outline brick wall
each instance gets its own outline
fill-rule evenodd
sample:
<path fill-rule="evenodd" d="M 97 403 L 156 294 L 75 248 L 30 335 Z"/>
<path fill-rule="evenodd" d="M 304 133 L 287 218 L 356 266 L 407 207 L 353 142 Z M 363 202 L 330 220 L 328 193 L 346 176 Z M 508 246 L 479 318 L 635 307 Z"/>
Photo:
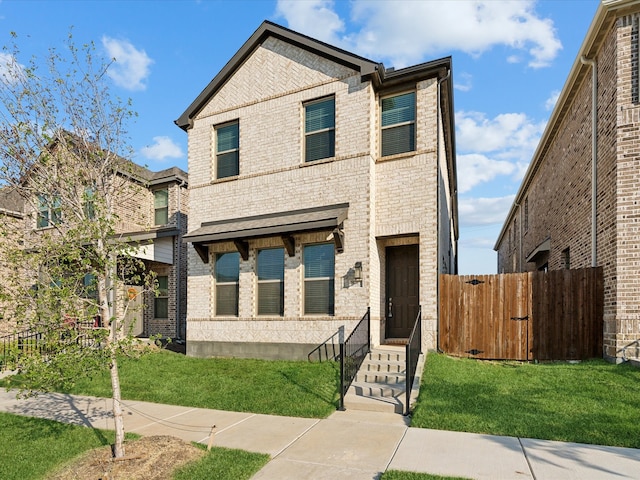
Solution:
<path fill-rule="evenodd" d="M 603 266 L 605 285 L 604 324 L 604 356 L 611 358 L 621 358 L 623 347 L 640 337 L 640 309 L 637 298 L 640 281 L 640 273 L 637 267 L 640 255 L 636 247 L 640 232 L 637 215 L 640 198 L 640 181 L 638 155 L 640 151 L 638 92 L 638 14 L 620 17 L 605 34 L 597 55 L 598 90 L 597 229 L 597 266 Z M 591 267 L 591 103 L 592 81 L 591 70 L 588 69 L 576 92 L 526 192 L 528 203 L 528 229 L 523 229 L 521 236 L 514 229 L 513 221 L 498 248 L 498 267 L 500 272 L 518 271 L 517 262 L 522 260 L 523 270 L 532 270 L 548 260 L 549 269 L 565 268 L 565 250 L 569 248 L 570 268 Z M 550 252 L 536 263 L 525 263 L 524 258 L 546 238 L 550 238 Z M 514 220 L 520 218 L 521 212 L 517 212 Z"/>
<path fill-rule="evenodd" d="M 296 246 L 295 257 L 286 257 L 285 280 L 285 312 L 283 317 L 266 318 L 256 315 L 256 292 L 255 255 L 258 248 L 282 245 L 280 238 L 249 240 L 249 260 L 241 261 L 239 317 L 214 317 L 215 290 L 212 260 L 207 264 L 189 247 L 188 329 L 187 333 L 191 354 L 214 354 L 203 344 L 293 344 L 316 345 L 326 339 L 344 325 L 348 333 L 371 305 L 373 340 L 378 344 L 384 335 L 382 315 L 384 302 L 384 247 L 399 242 L 420 244 L 421 295 L 427 345 L 434 348 L 437 317 L 436 287 L 438 263 L 437 242 L 437 83 L 432 79 L 412 86 L 417 90 L 417 151 L 378 161 L 378 97 L 369 82 L 362 83 L 356 72 L 270 36 L 244 63 L 197 116 L 189 133 L 190 201 L 193 206 L 190 218 L 191 231 L 206 222 L 343 203 L 349 203 L 348 216 L 344 223 L 344 252 L 335 255 L 335 316 L 309 316 L 303 314 L 302 245 L 330 239 L 330 232 L 294 235 Z M 336 112 L 335 158 L 304 164 L 304 101 L 334 95 Z M 240 143 L 240 172 L 238 178 L 217 180 L 213 176 L 214 126 L 239 119 Z M 345 281 L 356 262 L 363 262 L 363 285 Z M 220 243 L 211 246 L 210 256 L 219 251 L 236 251 L 232 243 Z"/>

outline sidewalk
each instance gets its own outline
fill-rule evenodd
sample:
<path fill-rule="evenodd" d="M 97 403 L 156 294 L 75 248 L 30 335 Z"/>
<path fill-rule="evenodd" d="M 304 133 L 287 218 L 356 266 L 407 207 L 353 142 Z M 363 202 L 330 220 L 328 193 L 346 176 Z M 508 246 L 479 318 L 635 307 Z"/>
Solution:
<path fill-rule="evenodd" d="M 354 411 L 336 412 L 324 420 L 272 416 L 156 404 L 136 401 L 124 401 L 125 430 L 143 435 L 172 435 L 188 441 L 207 443 L 213 427 L 214 445 L 270 454 L 272 460 L 253 478 L 258 479 L 322 479 L 347 478 L 356 480 L 375 479 L 387 469 L 421 472 L 474 479 L 573 480 L 640 479 L 640 450 L 432 430 L 407 427 L 405 418 L 399 415 Z M 110 399 L 66 395 L 55 393 L 18 401 L 14 392 L 6 392 L 3 388 L 0 392 L 0 411 L 113 430 Z"/>

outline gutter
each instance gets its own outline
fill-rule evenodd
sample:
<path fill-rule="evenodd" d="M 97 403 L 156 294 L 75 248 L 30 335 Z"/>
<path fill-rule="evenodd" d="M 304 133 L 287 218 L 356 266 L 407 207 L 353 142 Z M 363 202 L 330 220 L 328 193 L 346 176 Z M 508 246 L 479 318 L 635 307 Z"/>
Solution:
<path fill-rule="evenodd" d="M 597 264 L 597 158 L 598 154 L 597 145 L 597 128 L 598 124 L 597 111 L 597 82 L 598 78 L 597 73 L 597 65 L 596 61 L 592 59 L 587 59 L 584 55 L 579 58 L 582 64 L 590 66 L 592 71 L 592 163 L 592 174 L 591 205 L 592 209 L 591 216 L 591 255 L 592 259 L 591 266 L 596 268 Z"/>

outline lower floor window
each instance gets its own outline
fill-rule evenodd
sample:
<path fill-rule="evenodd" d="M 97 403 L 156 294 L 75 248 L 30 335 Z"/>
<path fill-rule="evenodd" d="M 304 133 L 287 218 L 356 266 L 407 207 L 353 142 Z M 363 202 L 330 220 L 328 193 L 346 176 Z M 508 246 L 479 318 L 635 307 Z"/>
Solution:
<path fill-rule="evenodd" d="M 258 308 L 257 310 L 259 315 L 275 315 L 282 316 L 284 312 L 284 248 L 273 248 L 271 249 L 259 250 L 257 256 L 258 296 Z"/>
<path fill-rule="evenodd" d="M 154 301 L 154 318 L 168 318 L 169 291 L 168 280 L 168 276 L 157 276 L 158 290 L 157 295 Z"/>
<path fill-rule="evenodd" d="M 334 314 L 334 254 L 335 252 L 333 243 L 306 245 L 303 251 L 304 267 L 304 314 Z"/>
<path fill-rule="evenodd" d="M 215 286 L 216 304 L 215 313 L 219 316 L 238 316 L 238 310 L 239 271 L 239 252 L 229 252 L 216 254 L 215 269 Z"/>

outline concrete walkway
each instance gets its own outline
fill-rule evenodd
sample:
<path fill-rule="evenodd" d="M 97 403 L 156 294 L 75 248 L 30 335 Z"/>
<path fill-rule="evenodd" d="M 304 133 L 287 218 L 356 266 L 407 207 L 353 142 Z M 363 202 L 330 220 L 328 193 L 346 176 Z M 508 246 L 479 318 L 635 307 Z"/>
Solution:
<path fill-rule="evenodd" d="M 172 435 L 183 439 L 207 444 L 213 431 L 213 445 L 270 454 L 272 460 L 253 478 L 258 479 L 376 479 L 387 469 L 422 472 L 475 479 L 587 480 L 626 479 L 640 479 L 640 450 L 432 430 L 407 427 L 406 418 L 396 414 L 353 411 L 337 412 L 324 420 L 284 417 L 155 404 L 136 401 L 124 401 L 125 430 L 143 435 Z M 67 395 L 54 393 L 24 400 L 15 399 L 15 392 L 0 390 L 0 411 L 105 429 L 113 429 L 110 399 Z"/>

